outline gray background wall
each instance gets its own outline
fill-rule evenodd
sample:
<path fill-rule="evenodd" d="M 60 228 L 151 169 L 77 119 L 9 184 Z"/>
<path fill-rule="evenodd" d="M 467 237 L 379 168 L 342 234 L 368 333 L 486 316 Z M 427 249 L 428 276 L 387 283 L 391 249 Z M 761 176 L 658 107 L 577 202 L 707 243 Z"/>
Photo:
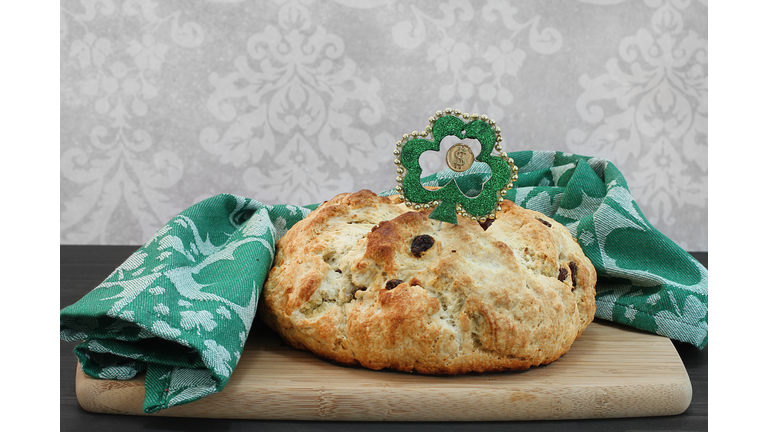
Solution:
<path fill-rule="evenodd" d="M 395 186 L 391 152 L 402 133 L 423 129 L 433 112 L 449 107 L 489 115 L 502 127 L 505 150 L 556 150 L 609 159 L 622 170 L 637 201 L 650 222 L 688 251 L 707 251 L 708 167 L 708 5 L 702 0 L 461 1 L 415 2 L 401 0 L 143 1 L 61 1 L 61 54 L 60 243 L 65 244 L 141 244 L 178 212 L 204 198 L 226 191 L 268 203 L 309 204 L 327 199 L 340 192 L 367 189 L 382 191 Z"/>

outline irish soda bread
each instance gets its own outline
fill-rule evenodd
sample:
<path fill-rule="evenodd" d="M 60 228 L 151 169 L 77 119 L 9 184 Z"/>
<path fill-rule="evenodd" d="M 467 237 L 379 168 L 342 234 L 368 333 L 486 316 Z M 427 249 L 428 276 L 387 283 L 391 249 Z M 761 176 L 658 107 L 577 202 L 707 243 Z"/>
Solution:
<path fill-rule="evenodd" d="M 521 370 L 551 362 L 563 355 L 594 318 L 596 271 L 565 227 L 542 214 L 521 208 L 507 199 L 489 227 L 460 217 L 458 225 L 443 223 L 438 231 L 438 221 L 427 218 L 430 210 L 414 211 L 394 197 L 384 197 L 365 191 L 341 194 L 323 204 L 279 239 L 274 265 L 265 284 L 259 316 L 293 348 L 312 351 L 315 355 L 346 365 L 358 364 L 371 369 L 388 368 L 434 374 Z"/>

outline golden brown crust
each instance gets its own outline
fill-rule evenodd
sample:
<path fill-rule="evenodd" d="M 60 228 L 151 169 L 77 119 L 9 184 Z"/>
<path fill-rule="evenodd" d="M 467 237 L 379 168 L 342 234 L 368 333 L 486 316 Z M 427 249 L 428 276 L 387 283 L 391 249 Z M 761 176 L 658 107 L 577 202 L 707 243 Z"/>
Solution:
<path fill-rule="evenodd" d="M 343 364 L 436 374 L 521 370 L 551 362 L 563 355 L 594 318 L 596 271 L 565 227 L 546 216 L 505 201 L 495 221 L 485 230 L 480 224 L 460 217 L 458 225 L 442 224 L 428 218 L 428 211 L 413 211 L 393 197 L 380 197 L 369 190 L 339 195 L 326 202 L 289 230 L 278 242 L 275 263 L 264 286 L 260 317 L 291 346 Z"/>

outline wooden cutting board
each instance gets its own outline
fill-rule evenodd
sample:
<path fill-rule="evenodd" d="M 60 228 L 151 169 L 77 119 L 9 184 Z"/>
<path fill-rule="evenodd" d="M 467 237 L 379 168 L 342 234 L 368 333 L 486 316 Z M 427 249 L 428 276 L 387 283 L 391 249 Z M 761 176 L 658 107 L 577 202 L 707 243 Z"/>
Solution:
<path fill-rule="evenodd" d="M 589 326 L 567 354 L 549 365 L 520 372 L 463 375 L 454 377 L 425 375 L 337 366 L 286 346 L 274 333 L 249 338 L 242 357 L 224 391 L 185 405 L 178 406 L 149 415 L 159 416 L 249 419 L 409 421 L 478 421 L 605 418 L 675 415 L 684 412 L 691 402 L 692 390 L 686 370 L 670 339 L 602 321 L 596 321 Z M 142 375 L 127 381 L 100 380 L 87 377 L 77 366 L 76 388 L 79 404 L 89 412 L 143 415 L 144 382 Z"/>

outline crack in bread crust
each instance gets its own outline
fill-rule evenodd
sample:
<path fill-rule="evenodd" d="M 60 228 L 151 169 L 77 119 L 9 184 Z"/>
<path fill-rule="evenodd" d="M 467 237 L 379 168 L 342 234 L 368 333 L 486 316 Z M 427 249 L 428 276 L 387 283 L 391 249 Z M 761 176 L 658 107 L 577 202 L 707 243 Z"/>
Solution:
<path fill-rule="evenodd" d="M 436 374 L 521 370 L 551 362 L 564 355 L 594 317 L 596 272 L 566 228 L 540 213 L 522 208 L 506 200 L 493 223 L 483 225 L 460 217 L 458 225 L 443 224 L 438 231 L 438 222 L 428 218 L 428 211 L 413 211 L 393 197 L 380 197 L 366 190 L 355 193 L 341 194 L 326 202 L 294 226 L 278 241 L 275 263 L 264 286 L 259 316 L 292 347 L 311 351 L 320 357 L 343 364 Z"/>

